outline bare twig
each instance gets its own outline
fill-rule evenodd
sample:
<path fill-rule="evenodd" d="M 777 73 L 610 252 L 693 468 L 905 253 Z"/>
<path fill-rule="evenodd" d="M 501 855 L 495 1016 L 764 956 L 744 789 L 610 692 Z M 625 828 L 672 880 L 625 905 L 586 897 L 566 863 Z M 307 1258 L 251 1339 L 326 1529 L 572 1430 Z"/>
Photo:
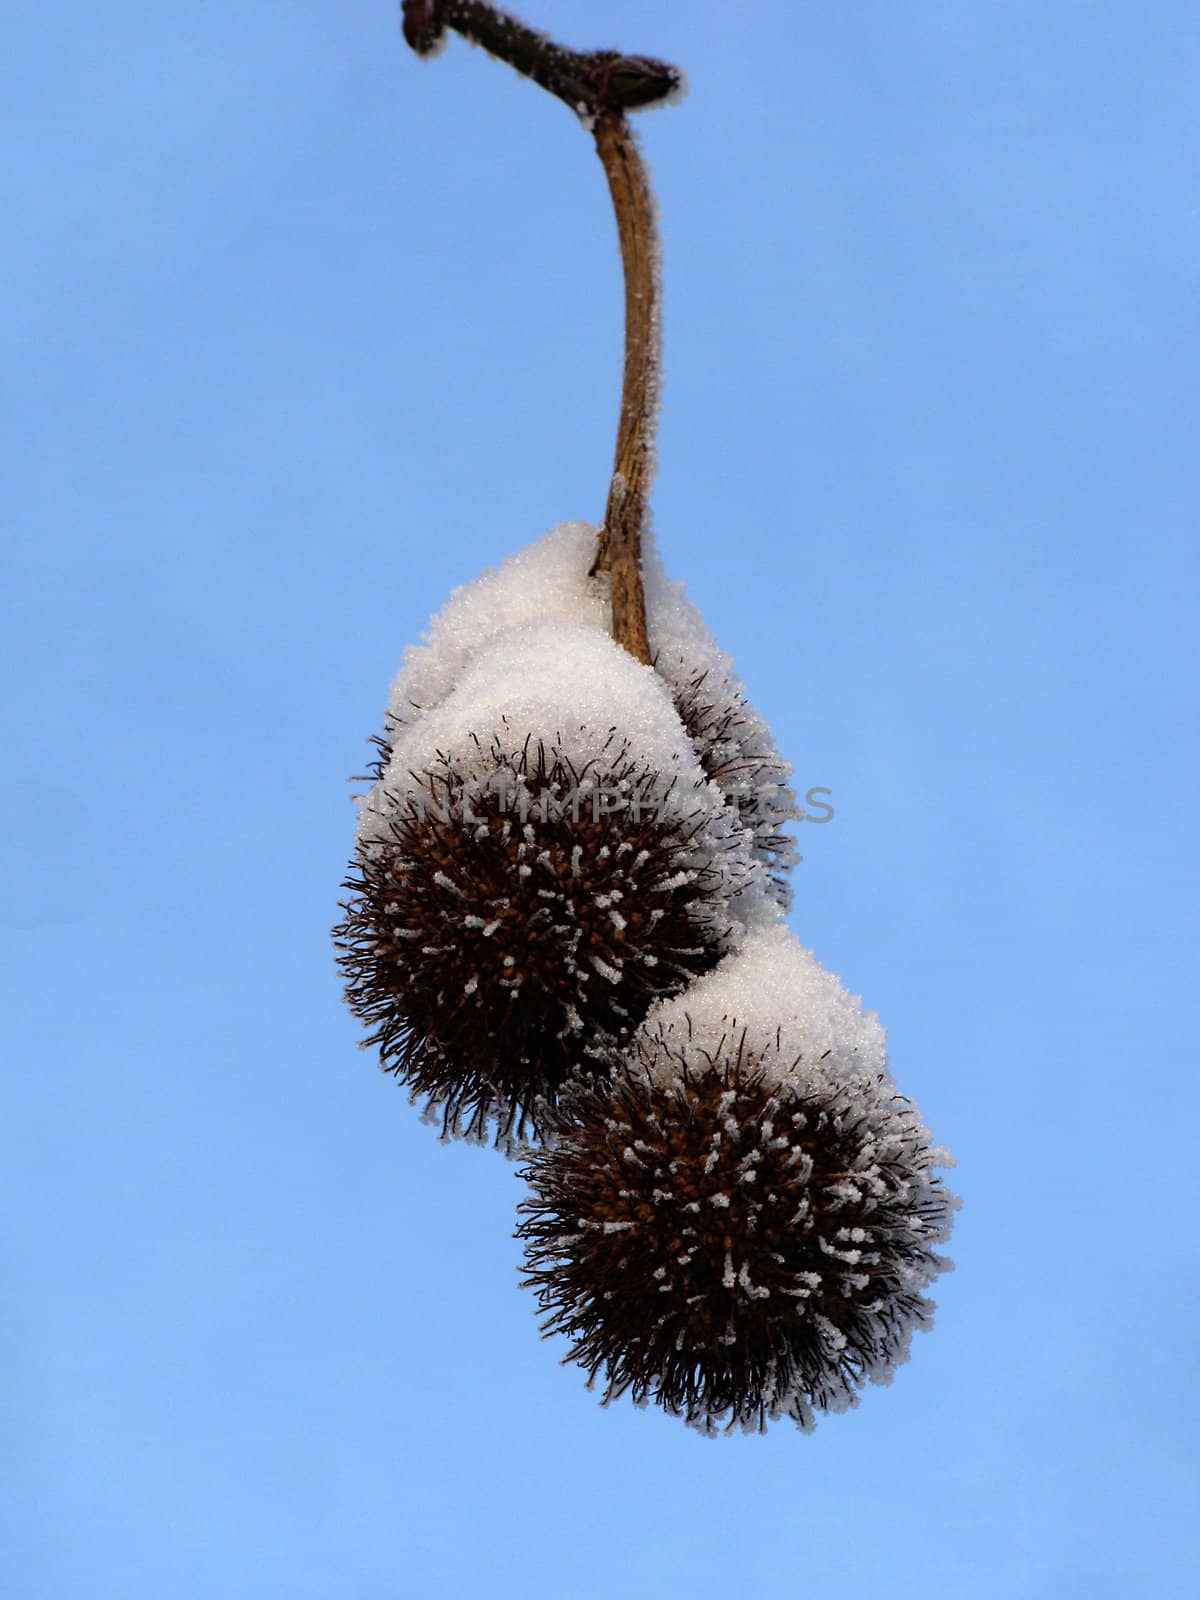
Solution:
<path fill-rule="evenodd" d="M 610 571 L 613 637 L 641 662 L 650 662 L 642 573 L 642 539 L 653 467 L 653 447 L 659 367 L 658 281 L 653 203 L 646 173 L 625 116 L 606 112 L 595 120 L 595 142 L 609 181 L 620 234 L 625 290 L 625 356 L 621 405 L 613 472 L 593 570 Z"/>
<path fill-rule="evenodd" d="M 526 75 L 569 105 L 591 130 L 607 177 L 617 219 L 625 281 L 625 364 L 614 467 L 593 571 L 609 571 L 612 597 L 613 638 L 640 661 L 649 662 L 641 556 L 648 490 L 653 469 L 653 440 L 659 368 L 657 242 L 653 202 L 647 173 L 624 112 L 668 98 L 683 84 L 679 70 L 658 60 L 610 51 L 575 52 L 480 0 L 403 0 L 404 34 L 411 47 L 426 56 L 440 48 L 446 28 L 454 30 Z"/>

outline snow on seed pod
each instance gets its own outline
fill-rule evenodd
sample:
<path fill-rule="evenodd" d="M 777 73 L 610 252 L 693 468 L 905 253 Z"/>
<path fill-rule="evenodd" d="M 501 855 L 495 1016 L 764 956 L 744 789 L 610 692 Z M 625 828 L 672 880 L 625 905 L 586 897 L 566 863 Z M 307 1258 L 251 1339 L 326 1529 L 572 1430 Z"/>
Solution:
<path fill-rule="evenodd" d="M 677 992 L 717 963 L 743 924 L 765 914 L 766 875 L 719 791 L 704 777 L 662 681 L 596 629 L 546 621 L 501 635 L 473 656 L 441 702 L 408 723 L 389 748 L 387 762 L 361 806 L 356 851 L 337 939 L 350 1006 L 369 1029 L 366 1042 L 450 1134 L 512 1146 L 537 1133 L 565 1081 L 577 1070 L 603 1074 L 657 999 Z"/>
<path fill-rule="evenodd" d="M 749 835 L 751 853 L 767 868 L 772 896 L 785 909 L 790 900 L 789 872 L 795 861 L 795 847 L 785 825 L 798 815 L 788 763 L 782 760 L 768 727 L 748 701 L 730 657 L 719 647 L 682 585 L 668 578 L 656 552 L 648 547 L 643 560 L 648 631 L 655 668 L 667 684 L 706 776 L 715 783 Z M 468 662 L 498 634 L 541 620 L 567 621 L 608 634 L 609 606 L 606 575 L 588 575 L 595 554 L 596 530 L 583 522 L 565 523 L 454 592 L 431 624 L 425 643 L 409 647 L 404 666 L 391 686 L 377 768 L 387 764 L 391 747 L 409 725 L 450 693 Z"/>
<path fill-rule="evenodd" d="M 750 933 L 742 946 L 685 994 L 655 1006 L 635 1036 L 623 1070 L 606 1083 L 580 1083 L 563 1096 L 550 1137 L 525 1168 L 532 1192 L 521 1208 L 528 1283 L 537 1291 L 545 1332 L 568 1335 L 571 1359 L 604 1387 L 606 1401 L 628 1392 L 637 1403 L 653 1400 L 707 1434 L 737 1426 L 758 1431 L 780 1416 L 809 1429 L 817 1412 L 847 1409 L 865 1381 L 885 1382 L 907 1355 L 912 1332 L 929 1325 L 933 1308 L 922 1292 L 948 1263 L 932 1249 L 949 1234 L 954 1204 L 935 1171 L 949 1162 L 887 1074 L 882 1029 L 789 934 L 780 927 Z"/>

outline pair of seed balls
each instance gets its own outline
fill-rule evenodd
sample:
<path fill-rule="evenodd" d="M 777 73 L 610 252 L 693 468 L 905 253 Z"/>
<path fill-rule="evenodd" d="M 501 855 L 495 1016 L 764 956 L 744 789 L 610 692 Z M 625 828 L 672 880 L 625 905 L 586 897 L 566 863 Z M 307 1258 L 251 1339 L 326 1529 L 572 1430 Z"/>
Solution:
<path fill-rule="evenodd" d="M 453 595 L 393 684 L 370 791 L 362 798 L 344 916 L 335 934 L 349 1002 L 385 1066 L 450 1136 L 489 1141 L 522 1158 L 530 1189 L 519 1229 L 547 1333 L 560 1331 L 603 1396 L 651 1400 L 705 1432 L 761 1428 L 780 1415 L 811 1428 L 816 1412 L 852 1406 L 864 1380 L 886 1381 L 933 1310 L 921 1292 L 947 1263 L 931 1248 L 948 1235 L 954 1202 L 935 1171 L 949 1162 L 890 1079 L 881 1027 L 783 926 L 793 848 L 783 825 L 797 813 L 786 766 L 703 620 L 651 554 L 646 563 L 647 620 L 654 666 L 642 666 L 609 638 L 607 578 L 589 575 L 596 530 L 568 523 Z"/>

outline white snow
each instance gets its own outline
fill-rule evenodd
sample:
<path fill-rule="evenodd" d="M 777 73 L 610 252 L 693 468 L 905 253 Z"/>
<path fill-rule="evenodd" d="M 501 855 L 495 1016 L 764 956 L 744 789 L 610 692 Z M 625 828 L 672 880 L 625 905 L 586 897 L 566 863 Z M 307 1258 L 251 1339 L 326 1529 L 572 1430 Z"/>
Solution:
<path fill-rule="evenodd" d="M 609 605 L 605 581 L 587 576 L 595 551 L 595 530 L 581 521 L 562 524 L 470 582 L 454 589 L 440 612 L 432 618 L 423 643 L 406 647 L 404 664 L 390 687 L 386 715 L 386 735 L 392 740 L 421 712 L 434 708 L 450 694 L 469 661 L 500 634 L 541 621 L 567 621 L 607 634 L 609 629 Z"/>
<path fill-rule="evenodd" d="M 560 619 L 525 624 L 494 636 L 463 665 L 450 692 L 395 739 L 385 781 L 392 783 L 430 765 L 440 751 L 471 764 L 476 740 L 487 740 L 504 727 L 518 750 L 529 735 L 553 744 L 581 775 L 626 743 L 641 763 L 690 788 L 707 783 L 661 677 L 617 646 L 605 632 Z"/>
<path fill-rule="evenodd" d="M 841 1077 L 861 1073 L 876 1077 L 887 1072 L 885 1033 L 875 1013 L 864 1011 L 859 998 L 849 993 L 834 974 L 828 972 L 779 920 L 750 929 L 740 946 L 678 996 L 656 1002 L 634 1038 L 634 1051 L 643 1044 L 653 1077 L 671 1076 L 679 1069 L 671 1057 L 677 1049 L 699 1062 L 703 1053 L 733 1055 L 744 1032 L 748 1049 L 768 1051 L 767 1068 L 789 1077 L 795 1061 L 803 1071 L 819 1063 L 822 1071 Z M 669 1045 L 670 1054 L 659 1049 L 659 1042 Z"/>

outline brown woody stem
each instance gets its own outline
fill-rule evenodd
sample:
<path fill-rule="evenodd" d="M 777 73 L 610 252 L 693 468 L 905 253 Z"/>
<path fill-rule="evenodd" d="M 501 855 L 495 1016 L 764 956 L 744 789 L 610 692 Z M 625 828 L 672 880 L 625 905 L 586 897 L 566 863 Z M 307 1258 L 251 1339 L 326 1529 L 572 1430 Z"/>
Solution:
<path fill-rule="evenodd" d="M 613 638 L 640 661 L 650 662 L 642 569 L 642 539 L 654 462 L 653 449 L 659 362 L 657 290 L 658 278 L 653 204 L 647 176 L 625 116 L 608 112 L 597 118 L 594 131 L 596 146 L 607 175 L 617 219 L 624 271 L 625 307 L 625 354 L 621 403 L 613 472 L 593 570 L 610 571 Z"/>
<path fill-rule="evenodd" d="M 609 51 L 573 52 L 482 0 L 403 0 L 404 34 L 418 54 L 431 54 L 440 46 L 446 29 L 453 29 L 526 75 L 569 105 L 593 131 L 596 147 L 606 173 L 616 215 L 624 272 L 625 298 L 625 354 L 621 406 L 612 478 L 592 571 L 610 572 L 613 638 L 640 661 L 650 662 L 642 571 L 642 545 L 653 460 L 653 441 L 659 371 L 657 241 L 653 202 L 647 173 L 624 112 L 664 99 L 680 87 L 683 76 L 666 62 Z"/>

